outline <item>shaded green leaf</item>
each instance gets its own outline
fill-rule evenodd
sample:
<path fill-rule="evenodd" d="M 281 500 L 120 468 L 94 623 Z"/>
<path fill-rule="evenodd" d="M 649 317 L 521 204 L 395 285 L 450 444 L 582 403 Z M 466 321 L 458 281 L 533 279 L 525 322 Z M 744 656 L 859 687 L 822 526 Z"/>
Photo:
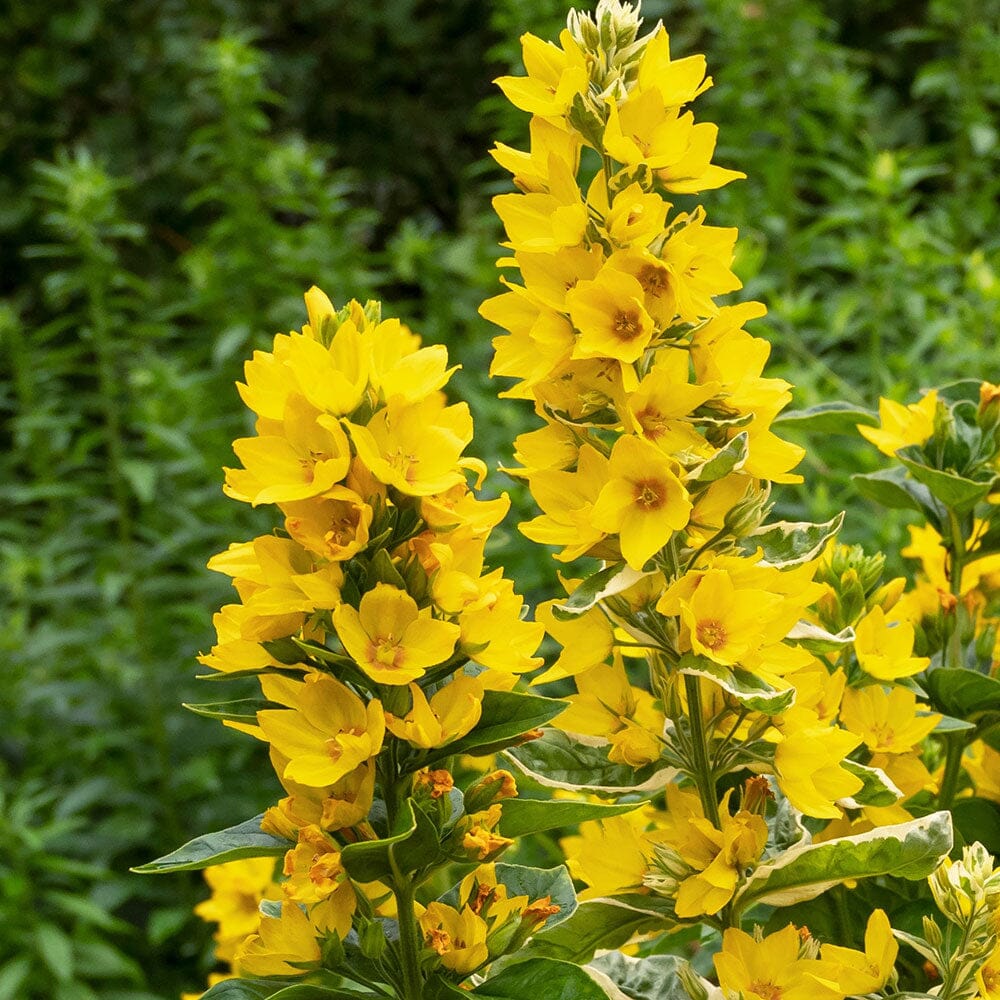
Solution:
<path fill-rule="evenodd" d="M 795 696 L 795 689 L 776 690 L 759 677 L 741 668 L 730 668 L 693 653 L 687 653 L 680 659 L 679 670 L 685 674 L 706 678 L 717 684 L 748 709 L 770 715 L 780 714 L 793 704 Z"/>
<path fill-rule="evenodd" d="M 993 478 L 983 482 L 968 479 L 953 472 L 936 469 L 911 456 L 923 454 L 917 448 L 905 448 L 896 453 L 898 458 L 917 481 L 926 486 L 932 495 L 943 504 L 960 514 L 969 512 L 991 492 Z"/>
<path fill-rule="evenodd" d="M 600 600 L 619 594 L 650 574 L 636 570 L 622 562 L 607 566 L 586 578 L 563 603 L 553 606 L 553 615 L 560 620 L 571 620 L 594 607 Z"/>
<path fill-rule="evenodd" d="M 749 453 L 748 432 L 742 432 L 737 435 L 705 462 L 693 469 L 688 476 L 688 481 L 703 484 L 713 483 L 743 466 Z"/>
<path fill-rule="evenodd" d="M 584 970 L 573 964 L 548 958 L 532 958 L 507 968 L 471 991 L 471 996 L 491 1000 L 524 1000 L 528 996 L 539 996 L 539 989 L 544 983 L 544 1000 L 607 1000 L 607 994 Z"/>
<path fill-rule="evenodd" d="M 420 808 L 415 806 L 412 799 L 408 799 L 401 808 L 397 823 L 397 831 L 391 836 L 375 841 L 361 841 L 345 846 L 341 854 L 341 862 L 352 879 L 362 882 L 390 879 L 396 871 L 406 874 L 411 873 L 434 863 L 439 851 L 439 835 L 433 823 Z"/>
<path fill-rule="evenodd" d="M 675 955 L 653 955 L 642 958 L 635 958 L 616 951 L 611 951 L 590 962 L 587 968 L 606 976 L 630 1000 L 691 1000 L 678 971 L 685 966 L 689 975 L 693 975 L 687 962 Z"/>
<path fill-rule="evenodd" d="M 1000 854 L 1000 805 L 990 800 L 976 797 L 956 799 L 951 808 L 956 832 L 966 845 L 978 840 L 994 855 Z"/>
<path fill-rule="evenodd" d="M 285 706 L 260 698 L 247 698 L 224 702 L 196 704 L 184 703 L 183 707 L 196 714 L 204 717 L 222 720 L 235 721 L 246 724 L 256 724 L 257 720 L 256 714 L 258 710 L 283 708 Z"/>
<path fill-rule="evenodd" d="M 171 853 L 152 862 L 133 868 L 133 872 L 144 874 L 197 870 L 237 859 L 285 855 L 290 846 L 290 842 L 265 834 L 259 827 L 263 818 L 263 814 L 221 831 L 197 837 Z"/>
<path fill-rule="evenodd" d="M 987 712 L 1000 711 L 1000 680 L 966 668 L 939 668 L 926 674 L 925 686 L 934 708 L 950 716 L 965 720 Z"/>
<path fill-rule="evenodd" d="M 879 426 L 878 414 L 873 410 L 843 401 L 834 401 L 817 405 L 804 409 L 790 410 L 779 415 L 773 422 L 774 426 L 781 425 L 790 429 L 802 430 L 809 433 L 854 435 L 858 425 L 869 426 Z"/>
<path fill-rule="evenodd" d="M 881 807 L 893 805 L 902 798 L 903 794 L 883 770 L 860 764 L 848 758 L 842 762 L 842 767 L 856 777 L 863 781 L 863 787 L 848 800 L 858 806 L 874 806 Z"/>
<path fill-rule="evenodd" d="M 556 800 L 545 800 L 514 798 L 503 802 L 499 831 L 501 835 L 514 838 L 575 825 L 585 821 L 602 819 L 630 812 L 643 803 L 638 802 L 610 804 Z"/>
<path fill-rule="evenodd" d="M 763 550 L 763 560 L 774 566 L 791 567 L 810 561 L 820 555 L 830 540 L 836 536 L 842 526 L 845 514 L 841 513 L 825 523 L 797 522 L 778 522 L 769 524 L 744 538 L 740 543 L 744 550 L 751 553 L 759 549 Z"/>
<path fill-rule="evenodd" d="M 928 488 L 908 476 L 905 469 L 898 466 L 872 473 L 854 475 L 851 479 L 860 495 L 891 509 L 913 510 L 926 514 L 936 526 L 940 526 L 939 506 Z"/>

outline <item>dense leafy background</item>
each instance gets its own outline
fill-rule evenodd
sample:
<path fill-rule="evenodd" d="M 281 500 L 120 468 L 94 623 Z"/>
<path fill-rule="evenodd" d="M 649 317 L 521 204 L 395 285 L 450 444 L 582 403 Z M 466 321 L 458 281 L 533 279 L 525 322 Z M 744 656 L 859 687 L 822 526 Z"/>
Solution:
<path fill-rule="evenodd" d="M 488 200 L 507 183 L 484 153 L 495 137 L 523 143 L 527 123 L 495 95 L 488 81 L 518 64 L 517 36 L 526 29 L 552 38 L 568 6 L 560 0 L 392 0 L 369 6 L 346 0 L 132 0 L 59 0 L 11 6 L 0 24 L 0 641 L 0 1000 L 168 998 L 199 984 L 210 965 L 209 932 L 189 915 L 203 889 L 197 877 L 140 878 L 125 871 L 197 833 L 233 824 L 275 796 L 264 755 L 246 739 L 181 711 L 180 701 L 203 701 L 207 682 L 193 680 L 195 653 L 211 644 L 211 611 L 227 599 L 226 582 L 203 569 L 207 556 L 269 523 L 221 495 L 219 470 L 248 423 L 232 385 L 249 350 L 302 320 L 301 291 L 316 281 L 338 301 L 376 294 L 466 366 L 454 382 L 478 414 L 478 451 L 495 466 L 527 416 L 517 405 L 499 402 L 485 376 L 492 333 L 475 308 L 494 289 L 497 228 Z M 700 117 L 721 123 L 720 162 L 745 169 L 750 179 L 706 198 L 711 222 L 741 227 L 737 272 L 772 311 L 755 328 L 775 341 L 773 372 L 797 384 L 799 406 L 839 397 L 865 404 L 965 375 L 995 379 L 1000 286 L 1000 6 L 996 0 L 746 0 L 649 1 L 646 17 L 665 16 L 678 54 L 706 51 L 717 86 L 699 101 Z M 900 524 L 878 518 L 852 493 L 848 475 L 875 464 L 858 440 L 810 439 L 806 487 L 782 491 L 783 512 L 823 517 L 850 505 L 846 536 L 877 548 L 896 545 Z M 552 569 L 510 529 L 498 539 L 498 551 L 529 595 L 552 587 Z"/>

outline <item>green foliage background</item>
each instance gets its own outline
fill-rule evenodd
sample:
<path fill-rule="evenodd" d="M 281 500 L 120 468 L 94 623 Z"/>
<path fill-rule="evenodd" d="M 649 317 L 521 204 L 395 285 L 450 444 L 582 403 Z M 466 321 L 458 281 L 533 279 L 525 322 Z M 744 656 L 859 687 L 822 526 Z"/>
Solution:
<path fill-rule="evenodd" d="M 464 367 L 453 383 L 477 414 L 479 453 L 495 467 L 528 417 L 520 405 L 498 401 L 486 376 L 492 331 L 475 309 L 496 287 L 497 226 L 488 200 L 508 184 L 485 154 L 495 138 L 524 145 L 527 123 L 492 90 L 490 79 L 519 66 L 517 38 L 525 29 L 553 38 L 569 5 L 559 0 L 302 0 L 292 3 L 221 0 L 56 0 L 45 4 L 13 3 L 0 23 L 0 642 L 0 1000 L 147 1000 L 198 988 L 211 964 L 209 933 L 189 912 L 204 890 L 198 877 L 138 878 L 126 870 L 203 831 L 232 824 L 276 797 L 276 785 L 259 746 L 180 710 L 180 701 L 207 701 L 193 656 L 212 644 L 211 612 L 228 599 L 226 582 L 203 569 L 209 555 L 268 526 L 268 519 L 222 497 L 220 468 L 249 424 L 233 386 L 250 351 L 304 320 L 300 293 L 317 282 L 338 302 L 377 295 L 433 342 L 445 342 Z M 676 55 L 705 51 L 717 86 L 699 100 L 699 117 L 721 124 L 719 162 L 746 170 L 750 179 L 705 197 L 711 223 L 741 227 L 737 273 L 772 310 L 754 329 L 775 342 L 771 372 L 795 382 L 802 407 L 837 397 L 868 405 L 962 376 L 998 380 L 996 347 L 1000 296 L 1000 3 L 996 0 L 680 0 L 646 3 L 646 19 L 666 18 Z M 782 512 L 822 518 L 849 506 L 846 538 L 880 548 L 898 545 L 900 524 L 873 517 L 848 480 L 876 462 L 859 440 L 807 440 L 806 486 L 782 491 Z M 513 489 L 516 509 L 494 548 L 526 592 L 537 597 L 553 586 L 553 568 L 512 529 L 531 509 L 517 485 L 495 475 L 493 489 Z"/>

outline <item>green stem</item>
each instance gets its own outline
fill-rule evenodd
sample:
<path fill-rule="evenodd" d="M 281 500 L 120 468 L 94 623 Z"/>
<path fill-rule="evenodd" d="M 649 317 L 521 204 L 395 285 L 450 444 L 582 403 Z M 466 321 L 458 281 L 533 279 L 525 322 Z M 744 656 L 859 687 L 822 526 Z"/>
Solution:
<path fill-rule="evenodd" d="M 396 898 L 403 992 L 401 1000 L 423 1000 L 423 978 L 420 968 L 419 953 L 420 949 L 418 931 L 414 908 L 414 889 L 411 881 L 400 873 L 393 862 L 394 876 L 394 894 Z"/>
<path fill-rule="evenodd" d="M 956 793 L 961 773 L 962 759 L 966 743 L 964 732 L 952 732 L 945 736 L 946 757 L 943 777 L 938 797 L 938 809 L 950 809 Z"/>
<path fill-rule="evenodd" d="M 714 772 L 711 766 L 703 718 L 699 681 L 697 677 L 685 675 L 684 679 L 687 697 L 691 739 L 690 743 L 692 771 L 691 775 L 697 786 L 705 815 L 718 830 L 721 826 Z"/>

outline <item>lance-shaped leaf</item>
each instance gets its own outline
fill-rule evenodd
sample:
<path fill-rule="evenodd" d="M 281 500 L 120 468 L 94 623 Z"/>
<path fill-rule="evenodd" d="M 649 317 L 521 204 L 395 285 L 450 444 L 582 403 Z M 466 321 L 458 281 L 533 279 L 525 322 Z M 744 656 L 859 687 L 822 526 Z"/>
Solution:
<path fill-rule="evenodd" d="M 769 715 L 776 715 L 788 709 L 794 703 L 795 689 L 777 690 L 752 673 L 741 668 L 731 668 L 694 653 L 687 653 L 680 659 L 679 668 L 682 673 L 709 679 L 718 685 L 741 704 L 750 710 Z"/>
<path fill-rule="evenodd" d="M 365 1000 L 374 999 L 382 994 L 343 987 L 333 987 L 311 983 L 270 980 L 227 979 L 215 985 L 202 995 L 201 1000 Z"/>
<path fill-rule="evenodd" d="M 924 485 L 936 499 L 959 514 L 969 512 L 992 491 L 993 478 L 983 481 L 971 480 L 954 472 L 939 470 L 923 463 L 920 448 L 910 447 L 897 451 L 897 456 L 915 480 Z"/>
<path fill-rule="evenodd" d="M 545 725 L 568 707 L 568 702 L 539 696 L 512 692 L 487 690 L 482 701 L 481 721 L 464 737 L 431 753 L 424 762 L 427 767 L 454 754 L 467 754 L 482 755 L 497 752 L 515 743 L 520 736 Z"/>
<path fill-rule="evenodd" d="M 835 634 L 829 632 L 820 626 L 810 622 L 800 620 L 792 629 L 786 639 L 815 653 L 838 652 L 842 647 L 852 644 L 856 638 L 853 628 L 848 627 Z"/>
<path fill-rule="evenodd" d="M 785 568 L 800 565 L 818 557 L 831 539 L 835 537 L 841 528 L 845 516 L 843 511 L 829 521 L 822 523 L 800 522 L 776 522 L 763 527 L 741 540 L 741 545 L 745 551 L 752 553 L 758 549 L 763 550 L 763 560 L 773 566 Z"/>
<path fill-rule="evenodd" d="M 571 620 L 589 610 L 602 599 L 613 596 L 627 589 L 645 577 L 652 574 L 636 570 L 622 562 L 607 566 L 586 578 L 564 602 L 553 607 L 553 615 L 560 620 Z"/>
<path fill-rule="evenodd" d="M 927 487 L 908 476 L 905 469 L 900 466 L 894 466 L 888 469 L 866 474 L 852 475 L 852 480 L 856 488 L 861 495 L 891 509 L 906 509 L 918 511 L 926 515 L 936 527 L 941 528 L 941 513 L 940 506 Z"/>
<path fill-rule="evenodd" d="M 606 976 L 622 995 L 630 1000 L 690 1000 L 690 995 L 683 984 L 682 975 L 686 975 L 696 981 L 700 979 L 693 971 L 685 960 L 675 955 L 653 955 L 642 958 L 635 958 L 616 951 L 611 951 L 590 962 L 586 968 Z M 708 983 L 702 980 L 703 985 L 708 989 Z"/>
<path fill-rule="evenodd" d="M 201 716 L 226 721 L 233 721 L 249 725 L 256 725 L 257 721 L 256 713 L 260 710 L 269 709 L 279 709 L 285 707 L 277 703 L 260 698 L 246 698 L 232 701 L 200 704 L 183 703 L 183 707 Z"/>
<path fill-rule="evenodd" d="M 809 433 L 854 435 L 859 424 L 865 426 L 879 426 L 879 416 L 870 409 L 843 401 L 832 401 L 807 408 L 787 411 L 779 415 L 773 422 L 773 426 L 778 426 L 805 431 Z"/>
<path fill-rule="evenodd" d="M 609 744 L 593 736 L 547 729 L 541 738 L 509 750 L 506 755 L 526 774 L 543 786 L 578 791 L 591 791 L 609 795 L 660 791 L 676 775 L 677 771 L 660 760 L 638 769 L 608 761 Z"/>
<path fill-rule="evenodd" d="M 755 870 L 733 899 L 737 915 L 757 904 L 784 906 L 814 898 L 833 886 L 849 880 L 889 874 L 910 880 L 921 879 L 930 874 L 951 849 L 954 840 L 950 812 L 942 811 L 901 824 L 882 827 L 865 833 L 824 842 L 793 847 Z"/>
<path fill-rule="evenodd" d="M 748 432 L 741 432 L 705 462 L 690 471 L 687 478 L 689 482 L 704 484 L 712 483 L 720 479 L 743 466 L 749 453 L 748 438 Z"/>
<path fill-rule="evenodd" d="M 271 836 L 261 830 L 262 815 L 221 831 L 200 836 L 167 855 L 149 863 L 133 868 L 133 872 L 144 874 L 197 870 L 239 859 L 276 856 L 284 855 L 292 845 L 288 841 Z"/>
<path fill-rule="evenodd" d="M 903 793 L 891 780 L 883 770 L 860 764 L 848 759 L 842 762 L 843 768 L 864 782 L 863 787 L 848 799 L 841 800 L 843 805 L 848 808 L 858 808 L 862 806 L 874 806 L 881 807 L 893 805 L 903 797 Z"/>
<path fill-rule="evenodd" d="M 341 854 L 341 862 L 349 875 L 360 883 L 391 879 L 396 873 L 409 874 L 434 863 L 439 854 L 439 839 L 437 830 L 428 816 L 408 798 L 400 810 L 396 825 L 397 829 L 391 836 L 375 841 L 361 841 L 345 846 Z"/>
<path fill-rule="evenodd" d="M 947 715 L 965 719 L 984 713 L 1000 711 L 1000 680 L 966 668 L 940 668 L 927 673 L 925 685 L 934 707 Z"/>
<path fill-rule="evenodd" d="M 506 887 L 508 899 L 520 896 L 527 896 L 529 903 L 549 897 L 551 904 L 560 908 L 545 920 L 535 933 L 549 929 L 572 917 L 578 906 L 576 894 L 572 880 L 566 867 L 562 865 L 548 870 L 499 862 L 494 865 L 494 875 L 498 884 Z M 459 883 L 440 897 L 440 901 L 458 909 L 462 902 Z M 515 924 L 511 926 L 512 934 L 517 928 Z"/>
<path fill-rule="evenodd" d="M 535 935 L 528 944 L 526 952 L 580 964 L 589 961 L 597 950 L 618 948 L 637 933 L 665 929 L 676 922 L 672 914 L 663 908 L 669 902 L 655 897 L 636 894 L 629 894 L 621 896 L 602 897 L 581 902 L 572 916 L 554 928 Z"/>
<path fill-rule="evenodd" d="M 546 1000 L 607 1000 L 607 994 L 584 970 L 574 964 L 546 958 L 534 958 L 508 967 L 473 990 L 467 995 L 485 1000 L 523 1000 L 527 997 L 542 997 Z"/>
<path fill-rule="evenodd" d="M 587 821 L 604 819 L 629 812 L 641 805 L 641 801 L 612 804 L 558 800 L 547 800 L 516 798 L 503 801 L 499 831 L 502 836 L 516 838 L 578 824 Z"/>

